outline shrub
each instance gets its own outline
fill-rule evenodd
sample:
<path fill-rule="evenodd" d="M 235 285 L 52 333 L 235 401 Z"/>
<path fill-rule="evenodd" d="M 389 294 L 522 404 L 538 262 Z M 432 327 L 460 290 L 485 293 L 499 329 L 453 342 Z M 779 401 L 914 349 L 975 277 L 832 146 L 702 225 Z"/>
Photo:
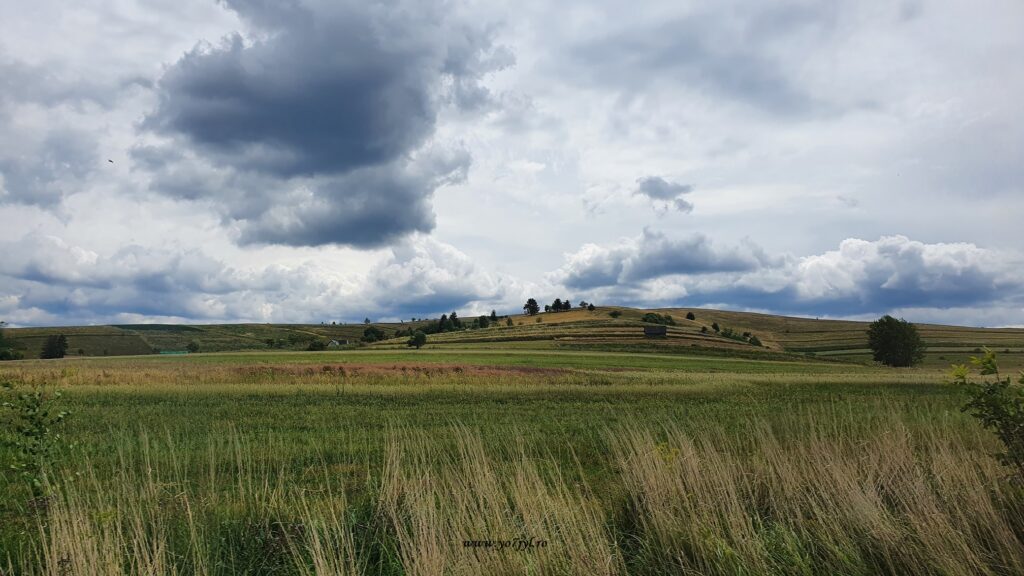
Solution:
<path fill-rule="evenodd" d="M 696 319 L 696 318 L 693 312 L 688 312 L 686 315 L 686 319 L 691 321 Z"/>
<path fill-rule="evenodd" d="M 309 351 L 323 351 L 327 349 L 327 343 L 321 340 L 313 340 L 308 344 L 307 349 Z"/>
<path fill-rule="evenodd" d="M 4 349 L 0 349 L 0 361 L 19 360 L 24 359 L 24 354 L 19 351 L 7 348 L 2 348 Z"/>
<path fill-rule="evenodd" d="M 961 409 L 980 421 L 983 427 L 994 432 L 1004 447 L 1004 452 L 997 455 L 1001 463 L 1016 469 L 1018 475 L 1024 480 L 1024 371 L 1020 376 L 1017 383 L 1013 383 L 1010 377 L 1001 377 L 998 369 L 995 353 L 985 348 L 983 357 L 970 357 L 971 364 L 978 368 L 981 376 L 992 376 L 977 382 L 970 380 L 971 370 L 965 365 L 953 365 L 951 374 L 954 383 L 967 393 L 968 401 Z"/>
<path fill-rule="evenodd" d="M 409 347 L 414 347 L 419 350 L 427 341 L 427 337 L 425 333 L 420 330 L 416 330 L 412 337 L 408 340 L 407 345 Z"/>
<path fill-rule="evenodd" d="M 720 332 L 721 329 L 717 322 L 715 322 L 712 324 L 712 328 L 716 333 Z"/>
<path fill-rule="evenodd" d="M 191 353 L 196 353 L 200 351 L 200 345 L 198 341 L 193 340 L 188 343 L 186 350 Z"/>
<path fill-rule="evenodd" d="M 873 353 L 874 360 L 890 366 L 899 367 L 908 367 L 918 363 L 923 359 L 925 347 L 914 325 L 902 319 L 897 320 L 888 314 L 870 324 L 867 334 L 869 346 Z"/>
<path fill-rule="evenodd" d="M 761 341 L 758 339 L 756 335 L 751 335 L 748 340 L 750 344 L 759 347 L 763 346 L 762 345 Z"/>
<path fill-rule="evenodd" d="M 615 310 L 612 311 L 608 313 L 608 315 L 613 318 L 619 318 L 621 315 L 621 311 Z"/>
<path fill-rule="evenodd" d="M 7 397 L 0 407 L 11 414 L 11 422 L 4 436 L 0 437 L 0 446 L 10 447 L 13 459 L 10 469 L 27 481 L 30 486 L 34 498 L 46 497 L 45 488 L 49 468 L 54 464 L 63 441 L 59 429 L 70 413 L 66 411 L 56 411 L 53 404 L 62 397 L 59 391 L 48 393 L 36 385 L 27 391 L 18 390 L 14 382 L 4 381 L 0 386 L 8 391 Z"/>

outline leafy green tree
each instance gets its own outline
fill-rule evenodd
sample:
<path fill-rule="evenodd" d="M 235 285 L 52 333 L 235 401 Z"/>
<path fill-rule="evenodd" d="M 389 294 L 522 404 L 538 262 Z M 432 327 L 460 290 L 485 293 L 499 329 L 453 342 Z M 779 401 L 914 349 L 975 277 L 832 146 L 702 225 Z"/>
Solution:
<path fill-rule="evenodd" d="M 717 333 L 721 331 L 721 329 L 717 322 L 714 322 L 712 325 L 712 329 Z"/>
<path fill-rule="evenodd" d="M 365 319 L 364 317 L 364 322 L 362 322 L 366 325 L 368 325 L 372 322 L 371 321 L 367 316 Z"/>
<path fill-rule="evenodd" d="M 589 303 L 591 304 L 588 304 L 587 309 L 589 311 L 594 311 L 596 307 L 595 306 L 593 303 Z"/>
<path fill-rule="evenodd" d="M 562 302 L 560 298 L 556 298 L 552 304 L 551 306 L 551 310 L 557 312 L 562 310 Z"/>
<path fill-rule="evenodd" d="M 885 316 L 871 323 L 867 332 L 869 347 L 872 351 L 874 360 L 893 367 L 908 367 L 918 363 L 923 359 L 925 348 L 916 328 L 913 324 L 903 319 L 897 319 L 889 315 Z"/>
<path fill-rule="evenodd" d="M 68 340 L 62 333 L 61 335 L 52 335 L 48 337 L 45 342 L 41 353 L 40 358 L 45 359 L 55 359 L 62 358 L 66 355 L 68 348 Z"/>
<path fill-rule="evenodd" d="M 492 309 L 492 310 L 489 317 L 490 321 L 495 322 L 497 322 L 498 318 L 496 311 Z"/>
<path fill-rule="evenodd" d="M 446 314 L 443 314 L 438 322 L 438 332 L 446 332 L 452 330 L 451 323 Z"/>
<path fill-rule="evenodd" d="M 762 344 L 758 337 L 755 335 L 751 335 L 748 340 L 750 344 L 761 348 Z"/>
<path fill-rule="evenodd" d="M 480 328 L 488 328 L 490 324 L 490 321 L 488 317 L 484 315 L 481 315 L 477 320 Z"/>
<path fill-rule="evenodd" d="M 327 349 L 327 343 L 322 340 L 317 339 L 310 342 L 307 347 L 307 351 L 323 351 Z"/>
<path fill-rule="evenodd" d="M 196 340 L 191 340 L 186 347 L 186 350 L 191 353 L 195 353 L 199 352 L 201 348 L 200 343 Z"/>
<path fill-rule="evenodd" d="M 424 332 L 420 330 L 416 330 L 408 341 L 406 346 L 413 347 L 419 349 L 425 344 L 427 340 L 427 336 Z"/>
<path fill-rule="evenodd" d="M 693 312 L 691 311 L 686 314 L 686 319 L 692 321 L 696 319 L 696 318 Z"/>
<path fill-rule="evenodd" d="M 569 299 L 567 298 L 562 301 L 562 304 L 561 309 L 564 311 L 568 311 L 572 309 L 572 305 Z"/>
<path fill-rule="evenodd" d="M 510 327 L 514 325 L 514 323 L 511 317 L 507 317 L 506 320 L 506 326 Z"/>
<path fill-rule="evenodd" d="M 460 319 L 459 319 L 456 311 L 454 311 L 449 315 L 449 320 L 452 326 L 452 328 L 457 330 L 463 328 L 463 325 Z"/>
<path fill-rule="evenodd" d="M 621 311 L 617 310 L 614 310 L 610 312 L 609 311 L 608 315 L 613 318 L 618 318 L 622 315 Z"/>

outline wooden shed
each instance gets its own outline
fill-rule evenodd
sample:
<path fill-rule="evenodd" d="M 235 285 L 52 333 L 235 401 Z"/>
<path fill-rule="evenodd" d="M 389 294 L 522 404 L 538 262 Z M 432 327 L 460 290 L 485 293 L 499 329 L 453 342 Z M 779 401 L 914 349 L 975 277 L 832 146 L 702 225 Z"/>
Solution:
<path fill-rule="evenodd" d="M 652 326 L 644 326 L 644 333 L 645 337 L 663 337 L 667 336 L 667 327 L 663 325 L 656 325 Z"/>

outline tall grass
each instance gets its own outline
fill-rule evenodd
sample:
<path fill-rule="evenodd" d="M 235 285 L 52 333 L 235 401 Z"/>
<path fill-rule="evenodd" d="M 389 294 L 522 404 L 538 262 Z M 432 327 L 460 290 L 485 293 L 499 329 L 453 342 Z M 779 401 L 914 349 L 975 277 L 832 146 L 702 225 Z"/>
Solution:
<path fill-rule="evenodd" d="M 748 435 L 731 435 L 712 426 L 693 433 L 671 425 L 660 431 L 634 424 L 611 440 L 629 498 L 629 516 L 634 517 L 639 544 L 634 563 L 638 573 L 760 574 L 1024 574 L 1024 548 L 1021 529 L 1024 523 L 1018 491 L 1004 481 L 1006 472 L 989 456 L 943 428 L 933 428 L 916 438 L 892 412 L 875 427 L 854 434 L 819 416 L 806 420 L 803 435 L 783 441 L 769 425 L 753 421 Z"/>
<path fill-rule="evenodd" d="M 397 434 L 389 439 L 380 495 L 381 509 L 391 522 L 403 566 L 410 575 L 545 574 L 591 574 L 596 576 L 622 573 L 622 561 L 611 539 L 604 510 L 584 486 L 569 484 L 554 466 L 547 473 L 520 448 L 500 462 L 489 456 L 478 436 L 462 428 L 458 434 L 458 449 L 454 454 L 435 451 L 410 434 Z"/>
<path fill-rule="evenodd" d="M 410 428 L 391 428 L 384 437 L 382 462 L 344 465 L 310 461 L 289 465 L 276 456 L 273 442 L 252 443 L 238 433 L 210 443 L 205 453 L 186 453 L 170 439 L 122 438 L 116 467 L 107 468 L 84 461 L 67 469 L 35 521 L 36 531 L 21 550 L 8 550 L 0 559 L 26 575 L 259 574 L 333 575 L 338 574 L 1017 574 L 1024 573 L 1024 499 L 987 451 L 991 438 L 946 426 L 908 426 L 906 414 L 885 410 L 866 420 L 840 410 L 815 409 L 778 422 L 754 421 L 742 432 L 711 422 L 654 424 L 636 420 L 604 430 L 613 476 L 602 493 L 592 491 L 580 466 L 519 442 L 487 443 L 478 432 L 458 425 L 443 443 Z M 349 468 L 370 465 L 367 476 L 351 475 Z"/>

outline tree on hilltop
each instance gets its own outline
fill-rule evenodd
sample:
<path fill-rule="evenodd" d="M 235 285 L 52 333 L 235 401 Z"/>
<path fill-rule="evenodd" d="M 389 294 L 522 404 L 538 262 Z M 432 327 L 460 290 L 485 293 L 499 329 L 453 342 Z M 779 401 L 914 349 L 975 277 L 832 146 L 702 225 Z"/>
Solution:
<path fill-rule="evenodd" d="M 524 313 L 525 313 L 531 316 L 538 314 L 540 312 L 540 308 L 537 302 L 534 298 L 529 298 L 526 303 L 523 307 Z"/>

